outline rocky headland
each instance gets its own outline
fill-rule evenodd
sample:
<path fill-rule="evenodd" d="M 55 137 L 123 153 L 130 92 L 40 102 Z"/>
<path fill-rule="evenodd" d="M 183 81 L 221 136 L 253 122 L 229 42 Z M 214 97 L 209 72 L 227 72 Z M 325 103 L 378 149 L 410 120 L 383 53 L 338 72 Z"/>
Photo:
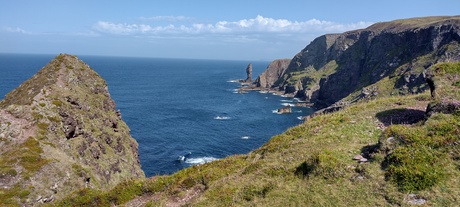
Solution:
<path fill-rule="evenodd" d="M 338 34 L 328 34 L 318 37 L 292 58 L 286 66 L 288 60 L 275 60 L 255 81 L 251 89 L 277 91 L 283 95 L 296 97 L 314 104 L 319 109 L 331 106 L 340 102 L 339 105 L 369 98 L 387 96 L 419 93 L 427 89 L 424 79 L 423 72 L 431 66 L 439 62 L 454 62 L 460 60 L 460 16 L 447 16 L 445 17 L 434 17 L 416 18 L 377 23 L 367 28 Z"/>
<path fill-rule="evenodd" d="M 32 206 L 57 200 L 77 189 L 84 188 L 107 190 L 112 188 L 126 179 L 143 178 L 144 174 L 141 168 L 138 156 L 138 144 L 130 135 L 130 130 L 121 117 L 121 112 L 116 110 L 115 102 L 110 98 L 106 82 L 92 69 L 86 64 L 73 55 L 62 54 L 58 56 L 31 78 L 9 93 L 0 103 L 0 206 L 11 205 Z"/>

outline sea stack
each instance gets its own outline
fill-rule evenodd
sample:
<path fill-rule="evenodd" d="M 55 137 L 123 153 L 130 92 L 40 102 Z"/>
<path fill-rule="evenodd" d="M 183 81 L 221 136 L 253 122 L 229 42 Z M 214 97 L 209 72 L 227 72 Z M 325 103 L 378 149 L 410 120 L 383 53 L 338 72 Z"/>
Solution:
<path fill-rule="evenodd" d="M 110 97 L 107 84 L 97 73 L 81 60 L 74 56 L 65 54 L 61 54 L 40 70 L 34 76 L 6 95 L 5 99 L 0 102 L 0 192 L 5 202 L 21 206 L 33 206 L 55 201 L 78 189 L 85 188 L 107 190 L 112 188 L 124 180 L 145 177 L 140 165 L 138 154 L 138 144 L 130 135 L 130 130 L 126 124 L 121 118 L 120 112 L 116 110 L 115 102 Z"/>
<path fill-rule="evenodd" d="M 252 64 L 249 64 L 246 69 L 247 76 L 247 80 L 246 78 L 245 83 L 251 83 L 252 81 Z"/>

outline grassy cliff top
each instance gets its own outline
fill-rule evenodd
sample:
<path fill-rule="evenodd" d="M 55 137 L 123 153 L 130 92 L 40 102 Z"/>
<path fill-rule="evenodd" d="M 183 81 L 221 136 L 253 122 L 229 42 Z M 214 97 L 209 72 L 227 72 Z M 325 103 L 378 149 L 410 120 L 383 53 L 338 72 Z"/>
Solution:
<path fill-rule="evenodd" d="M 419 28 L 428 27 L 434 25 L 448 24 L 452 24 L 452 22 L 456 22 L 458 25 L 460 21 L 460 16 L 433 16 L 431 17 L 426 17 L 412 18 L 397 20 L 386 22 L 382 22 L 371 25 L 365 30 L 371 30 L 380 32 L 384 31 L 393 32 L 400 32 L 406 30 Z"/>

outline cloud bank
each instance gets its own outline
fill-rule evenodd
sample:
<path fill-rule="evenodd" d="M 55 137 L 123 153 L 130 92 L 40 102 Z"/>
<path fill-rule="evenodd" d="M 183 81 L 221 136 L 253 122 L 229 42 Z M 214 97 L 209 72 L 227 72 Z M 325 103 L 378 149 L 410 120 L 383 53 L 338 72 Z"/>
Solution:
<path fill-rule="evenodd" d="M 171 23 L 166 25 L 134 24 L 122 23 L 117 23 L 106 21 L 99 21 L 92 26 L 95 31 L 116 35 L 151 35 L 174 34 L 187 34 L 191 35 L 202 34 L 221 34 L 225 35 L 238 34 L 293 34 L 316 33 L 321 33 L 342 32 L 356 29 L 365 28 L 372 23 L 362 21 L 357 23 L 345 24 L 328 21 L 313 19 L 305 21 L 291 21 L 284 19 L 277 19 L 269 18 L 258 15 L 255 18 L 236 21 L 220 21 L 213 24 L 195 23 L 183 24 L 179 25 Z M 160 16 L 147 18 L 143 17 L 140 19 L 152 21 L 166 21 L 171 22 L 188 21 L 192 19 L 181 16 L 177 17 L 167 16 Z"/>

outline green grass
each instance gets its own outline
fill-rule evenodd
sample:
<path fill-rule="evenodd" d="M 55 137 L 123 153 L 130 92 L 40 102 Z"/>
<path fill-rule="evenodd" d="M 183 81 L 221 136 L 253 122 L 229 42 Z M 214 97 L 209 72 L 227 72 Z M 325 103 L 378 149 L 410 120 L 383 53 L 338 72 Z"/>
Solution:
<path fill-rule="evenodd" d="M 0 158 L 0 177 L 7 176 L 13 177 L 20 176 L 29 177 L 31 176 L 49 162 L 49 160 L 41 158 L 41 154 L 43 151 L 38 142 L 35 138 L 30 137 L 19 145 L 10 150 L 5 152 Z M 0 189 L 0 206 L 17 206 L 17 200 L 24 199 L 31 193 L 27 190 L 23 189 L 21 185 L 17 184 L 11 188 L 4 188 Z M 20 165 L 24 169 L 19 172 L 15 169 L 16 164 Z"/>

